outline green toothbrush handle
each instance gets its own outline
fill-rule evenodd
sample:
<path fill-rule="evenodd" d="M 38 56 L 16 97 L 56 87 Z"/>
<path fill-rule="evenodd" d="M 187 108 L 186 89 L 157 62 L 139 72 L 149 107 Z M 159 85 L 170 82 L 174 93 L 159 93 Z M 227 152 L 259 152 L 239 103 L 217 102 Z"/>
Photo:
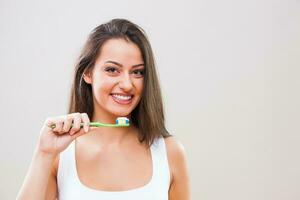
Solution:
<path fill-rule="evenodd" d="M 125 127 L 130 125 L 128 124 L 106 124 L 98 122 L 90 122 L 90 125 L 88 126 L 93 127 Z M 56 127 L 54 123 L 50 128 L 54 129 Z M 82 128 L 84 125 L 84 123 L 81 123 L 80 127 Z M 73 126 L 73 125 L 74 124 L 70 125 Z"/>
<path fill-rule="evenodd" d="M 129 124 L 108 124 L 97 122 L 90 122 L 90 126 L 93 127 L 122 127 L 129 126 Z M 81 124 L 81 128 L 82 126 L 84 124 Z"/>

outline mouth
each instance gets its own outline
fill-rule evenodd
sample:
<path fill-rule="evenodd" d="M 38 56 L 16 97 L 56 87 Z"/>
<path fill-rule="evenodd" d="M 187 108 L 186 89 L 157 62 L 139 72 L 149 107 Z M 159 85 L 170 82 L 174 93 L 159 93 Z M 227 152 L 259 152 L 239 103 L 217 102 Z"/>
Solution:
<path fill-rule="evenodd" d="M 113 94 L 109 94 L 111 95 L 113 100 L 117 103 L 122 105 L 126 105 L 131 103 L 134 95 L 130 95 L 117 93 L 111 93 Z"/>

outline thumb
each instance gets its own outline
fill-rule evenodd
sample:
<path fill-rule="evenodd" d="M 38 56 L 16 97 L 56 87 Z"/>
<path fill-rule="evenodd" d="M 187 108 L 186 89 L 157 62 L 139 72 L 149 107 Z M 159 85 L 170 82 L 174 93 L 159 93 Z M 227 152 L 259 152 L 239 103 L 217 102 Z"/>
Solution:
<path fill-rule="evenodd" d="M 83 128 L 81 129 L 79 129 L 81 130 L 77 132 L 71 136 L 71 139 L 72 141 L 78 137 L 79 137 L 87 133 L 88 132 L 85 132 Z"/>

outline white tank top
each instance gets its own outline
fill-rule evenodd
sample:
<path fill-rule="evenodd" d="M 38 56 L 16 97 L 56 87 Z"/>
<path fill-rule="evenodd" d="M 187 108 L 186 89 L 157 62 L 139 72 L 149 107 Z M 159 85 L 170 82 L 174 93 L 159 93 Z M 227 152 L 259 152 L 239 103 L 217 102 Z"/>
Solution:
<path fill-rule="evenodd" d="M 58 193 L 58 200 L 127 200 L 168 200 L 168 192 L 170 184 L 170 175 L 165 143 L 164 139 L 161 137 L 154 141 L 150 148 L 151 149 L 152 167 L 152 176 L 150 182 L 143 186 L 136 188 L 124 191 L 105 191 L 93 189 L 86 186 L 81 183 L 77 174 L 75 155 L 75 140 L 60 154 L 57 177 Z"/>

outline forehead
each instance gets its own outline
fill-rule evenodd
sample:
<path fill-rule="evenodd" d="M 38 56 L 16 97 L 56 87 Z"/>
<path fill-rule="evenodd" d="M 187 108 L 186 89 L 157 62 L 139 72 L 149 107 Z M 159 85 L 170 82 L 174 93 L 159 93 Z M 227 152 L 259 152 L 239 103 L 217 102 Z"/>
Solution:
<path fill-rule="evenodd" d="M 138 46 L 134 43 L 130 41 L 126 41 L 125 39 L 110 39 L 104 43 L 100 51 L 100 55 L 98 57 L 96 62 L 98 63 L 102 63 L 107 61 L 108 60 L 112 60 L 118 62 L 119 62 L 124 65 L 134 65 L 142 63 L 143 61 L 141 52 Z"/>

